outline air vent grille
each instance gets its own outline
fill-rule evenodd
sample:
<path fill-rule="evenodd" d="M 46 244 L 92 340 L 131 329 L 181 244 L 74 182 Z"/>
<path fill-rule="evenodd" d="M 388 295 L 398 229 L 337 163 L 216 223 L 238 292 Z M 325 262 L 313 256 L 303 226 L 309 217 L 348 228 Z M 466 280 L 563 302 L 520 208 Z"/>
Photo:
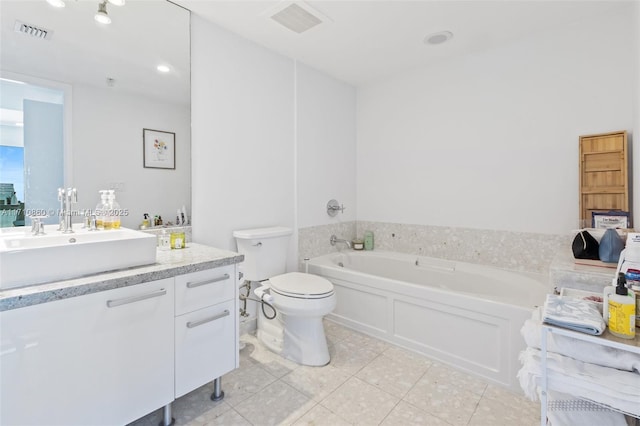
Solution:
<path fill-rule="evenodd" d="M 25 22 L 16 21 L 14 27 L 14 31 L 28 36 L 40 39 L 48 40 L 52 39 L 53 31 L 47 29 L 24 23 Z"/>
<path fill-rule="evenodd" d="M 277 13 L 271 16 L 272 19 L 289 29 L 297 33 L 302 33 L 314 27 L 322 22 L 322 20 L 304 8 L 292 2 L 290 5 L 281 10 Z"/>

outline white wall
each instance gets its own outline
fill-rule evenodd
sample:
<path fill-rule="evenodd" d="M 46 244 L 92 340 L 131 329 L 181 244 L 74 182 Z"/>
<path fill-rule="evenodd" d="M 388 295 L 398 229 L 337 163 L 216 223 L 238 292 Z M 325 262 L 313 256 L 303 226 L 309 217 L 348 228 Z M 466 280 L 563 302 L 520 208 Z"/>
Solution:
<path fill-rule="evenodd" d="M 352 221 L 356 219 L 356 92 L 354 87 L 332 78 L 305 65 L 298 63 L 296 67 L 297 161 L 298 228 Z M 346 207 L 343 213 L 339 213 L 333 218 L 326 213 L 326 204 L 331 199 L 335 199 Z"/>
<path fill-rule="evenodd" d="M 633 46 L 632 16 L 627 13 L 603 17 L 597 22 L 577 23 L 558 30 L 549 31 L 494 49 L 476 53 L 405 73 L 361 89 L 358 94 L 358 159 L 357 170 L 358 220 L 561 234 L 578 225 L 578 136 L 588 134 L 632 129 L 634 122 L 632 113 L 634 69 L 631 65 Z"/>
<path fill-rule="evenodd" d="M 295 228 L 294 155 L 294 64 L 292 60 L 272 52 L 193 15 L 191 24 L 192 38 L 192 174 L 193 196 L 193 241 L 227 249 L 236 250 L 232 230 L 278 225 Z M 290 244 L 289 268 L 295 267 L 295 237 Z"/>
<path fill-rule="evenodd" d="M 116 198 L 122 209 L 129 209 L 129 216 L 122 217 L 122 226 L 136 229 L 142 221 L 143 213 L 160 214 L 165 221 L 170 220 L 174 223 L 177 209 L 191 204 L 190 177 L 190 112 L 188 106 L 167 104 L 133 95 L 124 95 L 105 89 L 76 85 L 73 89 L 73 142 L 72 146 L 73 162 L 73 184 L 78 190 L 78 208 L 94 209 L 100 200 L 98 190 L 107 188 L 111 182 L 123 184 L 124 191 L 116 191 Z M 143 128 L 167 131 L 176 133 L 176 170 L 143 168 Z"/>

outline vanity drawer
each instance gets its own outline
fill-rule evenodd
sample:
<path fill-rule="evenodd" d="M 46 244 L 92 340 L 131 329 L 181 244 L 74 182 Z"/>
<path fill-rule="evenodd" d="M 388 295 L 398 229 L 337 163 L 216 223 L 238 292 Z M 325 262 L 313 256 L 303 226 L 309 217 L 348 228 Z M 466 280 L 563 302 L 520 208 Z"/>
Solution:
<path fill-rule="evenodd" d="M 175 318 L 175 397 L 177 398 L 233 370 L 236 366 L 236 347 L 237 339 L 235 321 L 237 314 L 235 301 L 232 300 L 179 316 Z"/>
<path fill-rule="evenodd" d="M 175 315 L 181 315 L 185 313 L 190 312 L 234 298 L 236 282 L 235 277 L 235 264 L 222 267 L 191 273 L 175 277 Z"/>

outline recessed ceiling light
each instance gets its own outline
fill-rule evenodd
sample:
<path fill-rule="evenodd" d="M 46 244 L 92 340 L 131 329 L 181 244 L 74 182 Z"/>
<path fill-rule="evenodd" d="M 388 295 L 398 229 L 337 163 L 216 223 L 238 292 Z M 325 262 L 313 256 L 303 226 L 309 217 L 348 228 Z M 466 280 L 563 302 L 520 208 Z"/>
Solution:
<path fill-rule="evenodd" d="M 24 125 L 24 123 L 22 122 L 17 122 L 16 121 L 15 126 L 19 127 L 23 127 Z"/>
<path fill-rule="evenodd" d="M 109 3 L 116 6 L 123 6 L 125 4 L 125 0 L 108 0 Z"/>
<path fill-rule="evenodd" d="M 439 45 L 444 43 L 451 39 L 454 35 L 449 31 L 440 31 L 442 32 L 433 33 L 426 36 L 424 40 L 424 44 L 435 45 Z"/>
<path fill-rule="evenodd" d="M 156 70 L 162 73 L 166 73 L 170 72 L 170 67 L 169 67 L 166 65 L 158 65 Z"/>

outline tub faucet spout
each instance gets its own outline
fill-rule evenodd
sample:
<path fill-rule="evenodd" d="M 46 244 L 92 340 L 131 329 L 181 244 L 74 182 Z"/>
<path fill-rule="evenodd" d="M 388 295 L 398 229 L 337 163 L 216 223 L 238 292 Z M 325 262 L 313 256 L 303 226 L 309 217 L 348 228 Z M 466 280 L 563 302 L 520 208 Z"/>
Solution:
<path fill-rule="evenodd" d="M 352 245 L 350 241 L 343 239 L 338 239 L 336 235 L 332 235 L 330 238 L 330 243 L 333 247 L 337 243 L 344 243 L 350 250 L 352 247 Z"/>

